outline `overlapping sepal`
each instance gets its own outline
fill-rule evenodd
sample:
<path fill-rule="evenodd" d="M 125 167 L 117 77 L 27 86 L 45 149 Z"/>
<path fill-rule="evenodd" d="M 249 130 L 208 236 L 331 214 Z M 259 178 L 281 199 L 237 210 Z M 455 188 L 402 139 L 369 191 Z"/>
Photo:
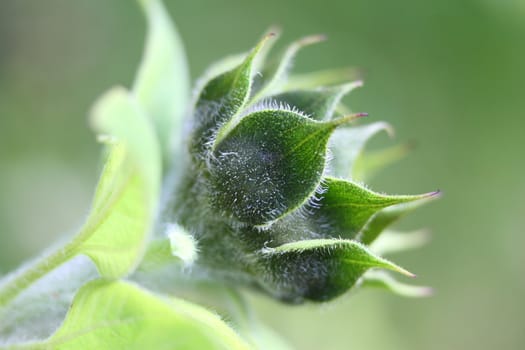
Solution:
<path fill-rule="evenodd" d="M 253 225 L 265 225 L 296 209 L 312 197 L 320 183 L 325 166 L 326 150 L 328 139 L 336 127 L 359 117 L 361 115 L 352 115 L 325 122 L 318 122 L 293 111 L 274 109 L 265 109 L 248 115 L 214 148 L 209 167 L 210 172 L 211 200 L 217 210 L 242 222 Z"/>
<path fill-rule="evenodd" d="M 351 240 L 329 239 L 318 239 L 293 242 L 273 248 L 263 248 L 257 255 L 257 273 L 259 273 L 259 281 L 263 288 L 276 297 L 287 302 L 301 302 L 305 300 L 316 301 L 324 301 L 329 300 L 345 292 L 357 283 L 363 274 L 371 268 L 380 268 L 395 271 L 408 276 L 414 276 L 410 272 L 374 254 L 363 245 Z"/>
<path fill-rule="evenodd" d="M 367 277 L 366 272 L 374 268 L 383 268 L 410 274 L 379 256 L 367 247 L 392 223 L 412 209 L 436 197 L 437 192 L 408 196 L 379 194 L 350 178 L 356 174 L 364 178 L 369 170 L 379 168 L 363 161 L 366 141 L 383 129 L 392 134 L 391 125 L 381 122 L 353 127 L 349 123 L 367 113 L 346 114 L 340 100 L 352 90 L 362 85 L 360 79 L 348 82 L 341 79 L 355 76 L 355 70 L 327 71 L 297 76 L 290 71 L 292 60 L 300 48 L 323 40 L 323 36 L 311 36 L 293 43 L 276 59 L 265 60 L 271 45 L 266 45 L 272 35 L 267 35 L 244 59 L 237 56 L 214 66 L 215 75 L 204 84 L 196 101 L 189 149 L 193 165 L 189 167 L 178 193 L 181 203 L 192 203 L 179 211 L 179 223 L 196 236 L 202 257 L 196 262 L 228 279 L 253 285 L 280 299 L 292 302 L 328 300 L 363 282 L 382 286 L 393 291 L 415 291 L 390 278 Z M 199 213 L 197 220 L 189 218 L 197 209 Z M 386 249 L 395 244 L 387 240 Z M 383 165 L 389 161 L 379 159 Z"/>

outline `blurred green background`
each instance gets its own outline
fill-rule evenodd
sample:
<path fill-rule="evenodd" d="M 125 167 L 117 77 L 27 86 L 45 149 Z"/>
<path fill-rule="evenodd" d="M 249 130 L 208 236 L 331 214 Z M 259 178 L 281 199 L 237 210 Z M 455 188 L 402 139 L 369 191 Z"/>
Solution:
<path fill-rule="evenodd" d="M 420 275 L 416 282 L 435 286 L 436 294 L 430 299 L 406 300 L 377 290 L 352 293 L 326 305 L 285 307 L 259 296 L 252 296 L 263 319 L 300 349 L 522 349 L 525 345 L 525 257 L 525 180 L 525 1 L 519 0 L 344 0 L 304 1 L 278 0 L 253 1 L 237 0 L 165 0 L 185 41 L 194 80 L 212 60 L 250 48 L 268 25 L 278 24 L 284 28 L 284 42 L 312 33 L 326 33 L 330 41 L 305 50 L 296 60 L 296 71 L 354 65 L 364 70 L 366 85 L 346 99 L 355 110 L 371 112 L 370 121 L 387 120 L 396 127 L 398 141 L 414 140 L 418 146 L 411 156 L 390 168 L 372 181 L 371 188 L 392 193 L 418 193 L 441 188 L 445 197 L 407 217 L 398 227 L 409 229 L 427 227 L 433 231 L 433 241 L 423 249 L 395 256 L 395 261 Z M 99 167 L 99 147 L 87 126 L 86 115 L 94 98 L 116 83 L 130 86 L 141 52 L 145 28 L 143 17 L 135 1 L 1 0 L 0 11 L 0 273 L 5 273 L 80 225 L 86 215 Z M 392 143 L 382 134 L 371 146 Z"/>

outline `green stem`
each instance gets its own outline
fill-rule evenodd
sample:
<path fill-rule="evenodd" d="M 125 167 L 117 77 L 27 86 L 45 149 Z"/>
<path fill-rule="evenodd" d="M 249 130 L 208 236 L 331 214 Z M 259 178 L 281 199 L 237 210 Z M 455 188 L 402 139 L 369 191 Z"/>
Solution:
<path fill-rule="evenodd" d="M 102 199 L 101 202 L 105 204 L 95 212 L 99 212 L 92 217 L 88 218 L 87 223 L 75 237 L 61 248 L 47 255 L 45 255 L 23 266 L 0 281 L 0 308 L 6 305 L 22 292 L 25 289 L 42 277 L 73 257 L 78 254 L 82 243 L 88 239 L 105 221 L 111 213 L 111 209 L 115 202 L 121 197 L 123 190 L 130 180 L 131 176 L 129 176 L 117 190 L 113 192 L 109 199 Z"/>
<path fill-rule="evenodd" d="M 16 271 L 4 278 L 0 283 L 0 307 L 5 306 L 24 290 L 39 279 L 77 254 L 78 240 L 74 239 L 63 247 L 56 251 L 35 260 L 23 266 Z"/>

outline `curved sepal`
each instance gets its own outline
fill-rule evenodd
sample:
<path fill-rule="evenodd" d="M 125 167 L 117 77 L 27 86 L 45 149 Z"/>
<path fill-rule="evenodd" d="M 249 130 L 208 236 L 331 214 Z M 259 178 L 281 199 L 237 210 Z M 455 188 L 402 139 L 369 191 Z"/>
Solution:
<path fill-rule="evenodd" d="M 101 280 L 95 280 L 82 287 L 78 292 L 62 325 L 50 338 L 40 343 L 28 344 L 28 347 L 47 349 L 120 349 L 170 348 L 179 349 L 250 349 L 249 345 L 237 335 L 235 331 L 216 315 L 202 307 L 176 298 L 167 298 L 152 293 L 131 283 L 122 281 L 112 282 Z"/>
<path fill-rule="evenodd" d="M 241 64 L 233 69 L 223 73 L 210 80 L 202 89 L 197 100 L 194 116 L 194 130 L 192 136 L 191 151 L 201 155 L 215 142 L 215 136 L 220 133 L 219 128 L 227 127 L 231 123 L 234 116 L 245 104 L 250 94 L 252 80 L 254 60 L 259 52 L 271 35 L 267 35 L 246 57 Z"/>
<path fill-rule="evenodd" d="M 148 116 L 153 120 L 165 161 L 169 162 L 173 152 L 181 143 L 180 139 L 172 140 L 174 134 L 180 130 L 190 94 L 190 83 L 189 70 L 182 41 L 162 2 L 158 0 L 139 0 L 143 7 L 147 18 L 148 29 L 144 52 L 133 86 L 133 91 L 139 102 Z"/>
<path fill-rule="evenodd" d="M 399 296 L 413 298 L 430 297 L 433 293 L 433 289 L 429 287 L 406 284 L 397 280 L 388 273 L 384 271 L 369 271 L 364 274 L 360 287 L 368 288 L 370 287 L 383 289 L 391 292 Z"/>
<path fill-rule="evenodd" d="M 210 81 L 218 76 L 234 69 L 238 66 L 242 64 L 246 57 L 246 53 L 238 53 L 229 55 L 212 63 L 198 80 L 196 84 L 196 91 L 202 91 L 203 89 Z M 280 35 L 280 29 L 276 27 L 270 27 L 262 36 L 261 40 L 264 40 L 268 36 L 274 36 L 275 40 L 266 41 L 265 45 L 260 48 L 256 56 L 256 58 L 252 63 L 254 69 L 258 70 L 265 60 L 269 52 Z M 256 78 L 254 82 L 252 79 L 252 90 L 254 89 L 254 85 L 258 82 Z"/>
<path fill-rule="evenodd" d="M 382 169 L 404 158 L 413 148 L 413 143 L 403 143 L 375 151 L 363 151 L 358 155 L 353 163 L 350 176 L 353 180 L 360 181 L 364 181 L 371 178 Z"/>
<path fill-rule="evenodd" d="M 369 246 L 380 234 L 384 229 L 405 215 L 417 208 L 439 197 L 440 193 L 439 191 L 435 191 L 423 196 L 417 200 L 409 203 L 403 203 L 386 208 L 380 211 L 374 216 L 370 220 L 366 225 L 357 238 L 361 242 Z"/>
<path fill-rule="evenodd" d="M 298 74 L 294 74 L 288 77 L 286 82 L 279 91 L 290 91 L 302 89 L 313 89 L 322 86 L 330 86 L 342 84 L 352 81 L 359 80 L 361 75 L 357 69 L 353 68 L 342 68 L 338 69 L 331 69 Z"/>
<path fill-rule="evenodd" d="M 295 108 L 313 119 L 321 121 L 331 119 L 341 98 L 355 88 L 362 86 L 362 82 L 359 81 L 354 82 L 342 85 L 330 87 L 324 87 L 311 90 L 298 90 L 286 92 L 276 95 L 270 97 L 271 100 L 281 104 L 289 105 L 293 108 Z"/>
<path fill-rule="evenodd" d="M 347 177 L 352 173 L 352 169 L 356 160 L 363 150 L 367 141 L 374 135 L 383 130 L 387 131 L 391 136 L 393 133 L 393 129 L 387 122 L 376 122 L 368 124 L 354 127 L 344 128 L 337 130 L 331 140 L 331 150 L 333 154 L 333 158 L 330 164 L 332 174 L 339 177 Z"/>
<path fill-rule="evenodd" d="M 260 285 L 271 294 L 285 301 L 296 303 L 306 300 L 317 301 L 325 301 L 341 295 L 353 286 L 365 272 L 372 268 L 382 268 L 392 270 L 410 276 L 414 276 L 409 272 L 386 260 L 375 255 L 364 246 L 354 241 L 333 239 L 319 239 L 299 241 L 282 245 L 276 248 L 265 248 L 257 254 L 257 268 L 260 274 Z"/>
<path fill-rule="evenodd" d="M 429 231 L 424 229 L 408 232 L 397 232 L 389 229 L 381 233 L 381 234 L 369 247 L 372 251 L 380 255 L 384 255 L 420 248 L 430 241 L 431 235 Z"/>
<path fill-rule="evenodd" d="M 434 193 L 430 193 L 418 195 L 387 195 L 374 192 L 360 185 L 350 181 L 328 177 L 323 182 L 326 189 L 321 196 L 316 202 L 307 204 L 307 210 L 310 214 L 311 227 L 315 232 L 333 237 L 354 238 L 363 228 L 373 215 L 377 213 L 384 208 L 400 204 L 422 200 L 434 195 Z"/>
<path fill-rule="evenodd" d="M 214 206 L 228 216 L 232 216 L 242 222 L 254 225 L 264 225 L 297 208 L 312 196 L 319 184 L 325 165 L 327 142 L 334 129 L 341 124 L 352 120 L 361 115 L 352 115 L 327 122 L 318 122 L 291 111 L 274 109 L 255 112 L 245 117 L 215 148 L 210 162 L 211 184 L 213 188 L 211 194 Z"/>
<path fill-rule="evenodd" d="M 268 95 L 272 94 L 280 88 L 286 81 L 294 59 L 298 52 L 303 48 L 310 45 L 323 41 L 326 38 L 322 35 L 311 35 L 313 36 L 308 36 L 294 42 L 286 48 L 280 57 L 270 62 L 262 69 L 260 78 L 255 80 L 252 95 L 252 101 L 255 102 Z"/>

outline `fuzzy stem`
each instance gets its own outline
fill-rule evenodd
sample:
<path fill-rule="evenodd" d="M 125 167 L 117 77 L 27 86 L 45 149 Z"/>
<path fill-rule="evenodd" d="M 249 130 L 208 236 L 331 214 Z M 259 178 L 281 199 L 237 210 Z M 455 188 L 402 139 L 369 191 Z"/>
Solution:
<path fill-rule="evenodd" d="M 121 196 L 122 192 L 129 180 L 129 177 L 118 190 L 114 192 L 113 196 L 104 203 L 97 214 L 87 220 L 87 223 L 73 239 L 60 248 L 42 256 L 21 267 L 11 274 L 0 280 L 0 308 L 6 305 L 22 292 L 25 289 L 42 277 L 54 269 L 78 254 L 81 246 L 105 221 L 111 213 L 110 209 Z"/>
<path fill-rule="evenodd" d="M 73 257 L 78 253 L 77 249 L 79 244 L 78 237 L 75 238 L 59 249 L 32 261 L 24 265 L 10 275 L 8 275 L 0 281 L 0 307 L 6 306 L 24 290 L 39 279 L 54 269 Z"/>

